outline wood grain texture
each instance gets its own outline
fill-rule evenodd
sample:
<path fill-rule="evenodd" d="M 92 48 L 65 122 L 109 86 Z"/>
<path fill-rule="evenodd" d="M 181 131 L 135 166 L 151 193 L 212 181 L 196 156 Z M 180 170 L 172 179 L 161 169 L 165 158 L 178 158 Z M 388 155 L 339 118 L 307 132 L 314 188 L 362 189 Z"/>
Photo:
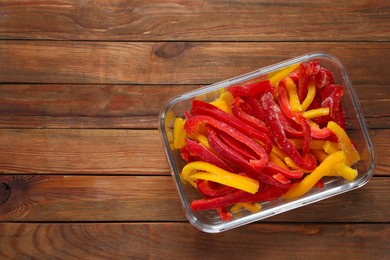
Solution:
<path fill-rule="evenodd" d="M 142 174 L 146 175 L 161 174 L 169 174 L 168 164 L 164 154 L 163 148 L 159 133 L 155 130 L 138 131 L 134 130 L 73 130 L 51 130 L 47 129 L 43 130 L 34 129 L 26 130 L 9 130 L 0 130 L 0 173 L 60 173 L 83 174 Z"/>
<path fill-rule="evenodd" d="M 49 174 L 53 173 L 60 174 L 118 174 L 122 175 L 131 174 L 153 175 L 158 174 L 169 174 L 168 164 L 166 160 L 160 136 L 157 130 L 115 130 L 81 129 L 0 129 L 0 174 L 32 173 Z M 377 157 L 376 175 L 388 175 L 390 167 L 390 155 L 388 151 L 390 146 L 389 137 L 390 129 L 377 129 L 370 132 Z"/>
<path fill-rule="evenodd" d="M 14 84 L 12 85 L 4 84 L 0 86 L 0 115 L 13 115 L 56 116 L 75 116 L 84 117 L 88 116 L 105 117 L 153 116 L 157 116 L 162 108 L 170 98 L 181 93 L 196 89 L 198 85 L 89 85 L 56 85 Z M 388 88 L 382 88 L 378 86 L 379 91 L 387 91 Z M 390 95 L 390 87 L 388 91 Z"/>
<path fill-rule="evenodd" d="M 157 116 L 128 116 L 124 117 L 114 116 L 107 117 L 85 116 L 36 116 L 0 115 L 0 128 L 9 128 L 13 129 L 17 128 L 22 129 L 45 129 L 49 128 L 62 129 L 157 129 L 158 125 L 158 121 Z M 381 122 L 384 118 L 375 118 L 371 123 L 374 127 L 379 121 Z M 379 127 L 384 125 L 379 123 Z"/>
<path fill-rule="evenodd" d="M 223 255 L 228 255 L 230 259 L 256 259 L 260 256 L 266 259 L 324 259 L 344 257 L 350 259 L 386 259 L 390 248 L 390 225 L 378 224 L 277 224 L 253 224 L 225 233 L 214 235 L 206 234 L 194 229 L 190 224 L 182 223 L 143 223 L 135 224 L 131 223 L 67 224 L 20 224 L 2 223 L 0 227 L 0 256 L 13 259 L 28 258 L 54 258 L 60 256 L 70 259 L 78 258 L 87 259 L 188 259 L 215 259 Z"/>
<path fill-rule="evenodd" d="M 178 94 L 198 88 L 200 85 L 67 85 L 59 84 L 55 85 L 49 84 L 2 84 L 0 88 L 0 128 L 110 128 L 157 129 L 157 117 L 160 111 L 170 98 Z M 390 128 L 390 123 L 390 98 L 390 87 L 386 85 L 356 85 L 354 87 L 359 97 L 363 112 L 370 128 Z"/>
<path fill-rule="evenodd" d="M 354 41 L 362 40 L 379 41 L 389 40 L 390 32 L 385 21 L 389 16 L 390 12 L 388 4 L 384 1 L 371 1 L 367 0 L 349 1 L 311 1 L 300 0 L 293 3 L 286 1 L 224 1 L 202 0 L 181 1 L 177 0 L 127 1 L 123 0 L 107 1 L 74 1 L 70 0 L 54 1 L 28 1 L 16 2 L 9 0 L 0 2 L 0 37 L 4 39 L 55 39 L 78 40 L 152 40 L 241 41 Z"/>
<path fill-rule="evenodd" d="M 285 43 L 247 42 L 242 43 L 232 42 L 225 43 L 195 42 L 71 42 L 45 41 L 8 41 L 2 40 L 0 44 L 0 81 L 4 83 L 64 83 L 103 84 L 208 84 L 233 77 L 313 51 L 324 51 L 333 54 L 343 62 L 354 84 L 383 85 L 389 84 L 388 69 L 390 65 L 390 42 L 384 42 L 289 42 Z"/>
<path fill-rule="evenodd" d="M 25 221 L 57 222 L 80 221 L 86 222 L 111 221 L 186 221 L 174 183 L 170 176 L 60 176 L 35 175 L 9 175 L 0 177 L 0 184 L 8 187 L 8 199 L 0 199 L 5 201 L 0 205 L 0 221 L 15 222 Z M 268 222 L 363 222 L 390 223 L 390 216 L 388 212 L 390 205 L 388 198 L 390 194 L 390 178 L 374 177 L 367 185 L 357 190 L 353 191 L 264 220 Z"/>

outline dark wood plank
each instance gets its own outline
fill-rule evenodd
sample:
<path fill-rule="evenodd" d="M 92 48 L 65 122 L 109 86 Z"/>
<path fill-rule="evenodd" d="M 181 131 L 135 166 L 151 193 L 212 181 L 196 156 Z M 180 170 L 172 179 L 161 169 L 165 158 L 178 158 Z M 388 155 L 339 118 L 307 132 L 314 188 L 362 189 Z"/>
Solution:
<path fill-rule="evenodd" d="M 180 223 L 144 223 L 134 224 L 130 223 L 68 224 L 23 224 L 2 223 L 0 227 L 0 256 L 9 259 L 34 258 L 54 258 L 58 256 L 62 258 L 111 259 L 216 259 L 224 255 L 228 255 L 230 259 L 258 259 L 259 257 L 267 259 L 340 259 L 344 258 L 355 259 L 387 259 L 390 255 L 390 224 L 384 224 L 279 224 L 254 224 L 216 235 L 210 235 L 194 229 L 190 224 Z"/>
<path fill-rule="evenodd" d="M 147 175 L 164 174 L 169 174 L 169 168 L 165 157 L 159 132 L 155 130 L 110 130 L 88 129 L 0 129 L 0 173 L 5 174 L 32 173 L 49 174 L 53 173 L 64 174 L 143 174 Z M 390 143 L 388 138 L 390 129 L 378 129 L 370 131 L 377 158 L 376 175 L 388 175 L 390 171 L 390 156 L 389 152 Z"/>
<path fill-rule="evenodd" d="M 106 3 L 91 1 L 84 2 L 68 0 L 62 1 L 30 1 L 16 2 L 9 0 L 0 2 L 0 37 L 4 39 L 54 39 L 91 40 L 174 40 L 243 41 L 383 41 L 390 39 L 390 32 L 385 21 L 389 16 L 389 7 L 386 1 L 371 1 L 367 0 L 351 1 L 328 1 L 324 0 L 308 2 L 303 0 L 291 2 L 285 1 L 215 1 L 211 0 L 171 1 L 156 0 L 150 1 L 131 1 L 117 0 Z"/>
<path fill-rule="evenodd" d="M 170 98 L 181 93 L 195 89 L 200 86 L 194 85 L 87 85 L 50 85 L 23 84 L 19 85 L 13 84 L 4 84 L 0 86 L 0 115 L 23 115 L 46 116 L 78 116 L 83 117 L 87 116 L 108 117 L 149 116 L 157 116 L 162 108 Z M 380 86 L 378 90 L 382 90 Z"/>
<path fill-rule="evenodd" d="M 177 192 L 171 176 L 58 176 L 36 175 L 8 175 L 0 177 L 1 190 L 0 201 L 0 221 L 41 221 L 48 222 L 79 221 L 91 222 L 102 221 L 187 221 L 183 213 Z M 390 216 L 388 212 L 390 205 L 390 177 L 375 177 L 365 186 L 356 190 L 270 218 L 263 220 L 263 222 L 385 222 L 390 222 Z"/>
<path fill-rule="evenodd" d="M 16 130 L 0 130 L 0 173 L 62 173 L 85 174 L 144 174 L 148 175 L 159 174 L 169 174 L 168 167 L 159 133 L 155 130 L 147 130 L 143 131 L 131 130 L 66 130 L 62 129 L 56 130 L 45 129 L 41 130 Z"/>
<path fill-rule="evenodd" d="M 134 128 L 139 129 L 152 128 L 157 129 L 157 116 L 162 108 L 170 98 L 178 94 L 198 88 L 198 85 L 66 85 L 6 84 L 2 84 L 0 88 L 0 128 L 7 128 Z M 390 87 L 386 85 L 357 85 L 354 86 L 359 97 L 363 112 L 370 128 L 390 128 L 389 112 L 390 102 Z"/>
<path fill-rule="evenodd" d="M 116 116 L 101 117 L 91 116 L 42 116 L 6 115 L 0 115 L 0 128 L 19 128 L 24 129 L 49 128 L 72 129 L 157 129 L 158 125 L 157 115 L 149 116 L 126 116 L 122 117 Z M 370 125 L 375 125 L 383 120 L 382 118 L 376 118 Z"/>
<path fill-rule="evenodd" d="M 144 42 L 127 43 L 123 42 L 69 42 L 47 41 L 3 41 L 0 44 L 0 82 L 9 83 L 58 83 L 113 84 L 117 83 L 130 84 L 209 84 L 245 73 L 313 51 L 321 50 L 337 56 L 344 64 L 354 84 L 363 85 L 385 85 L 390 83 L 387 69 L 390 65 L 390 42 L 312 42 L 308 43 L 296 42 L 279 43 L 255 42 L 240 43 L 236 42 L 222 43 L 196 42 L 164 42 L 160 43 Z"/>

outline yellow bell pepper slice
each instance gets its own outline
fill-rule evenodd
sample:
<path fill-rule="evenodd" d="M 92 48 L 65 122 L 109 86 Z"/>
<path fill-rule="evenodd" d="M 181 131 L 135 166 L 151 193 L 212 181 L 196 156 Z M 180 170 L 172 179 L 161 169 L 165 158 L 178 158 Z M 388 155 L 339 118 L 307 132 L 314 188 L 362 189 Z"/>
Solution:
<path fill-rule="evenodd" d="M 314 82 L 310 82 L 308 86 L 308 92 L 306 97 L 302 103 L 301 105 L 302 109 L 302 111 L 306 111 L 306 110 L 310 105 L 314 99 L 316 92 L 316 88 Z"/>
<path fill-rule="evenodd" d="M 234 97 L 229 92 L 225 92 L 221 94 L 220 97 L 209 103 L 219 108 L 225 112 L 229 114 L 232 114 L 231 107 Z"/>
<path fill-rule="evenodd" d="M 310 149 L 323 149 L 324 146 L 327 141 L 326 140 L 322 140 L 312 139 L 310 143 Z M 289 141 L 298 149 L 302 149 L 303 147 L 303 139 L 293 138 L 289 139 Z M 339 145 L 336 143 L 331 143 L 334 145 Z"/>
<path fill-rule="evenodd" d="M 273 145 L 272 149 L 272 153 L 276 155 L 279 158 L 283 160 L 284 160 L 285 156 L 286 157 L 288 156 L 278 147 L 274 145 Z"/>
<path fill-rule="evenodd" d="M 268 76 L 269 82 L 270 80 L 271 85 L 275 86 L 275 85 L 277 86 L 281 80 L 288 76 L 291 73 L 300 65 L 300 63 L 296 63 L 278 71 L 271 73 Z"/>
<path fill-rule="evenodd" d="M 201 161 L 194 161 L 186 164 L 182 170 L 182 174 L 185 179 L 194 180 L 199 179 L 211 181 L 245 191 L 249 193 L 254 194 L 258 191 L 259 187 L 259 182 L 253 179 L 233 173 L 227 171 L 216 166 L 212 164 Z"/>
<path fill-rule="evenodd" d="M 199 142 L 204 146 L 210 150 L 211 150 L 211 147 L 208 141 L 208 138 L 206 136 L 199 133 L 197 133 L 194 135 L 194 139 L 195 139 Z"/>
<path fill-rule="evenodd" d="M 291 199 L 299 197 L 307 193 L 322 177 L 332 175 L 332 170 L 334 165 L 341 163 L 345 160 L 346 156 L 343 151 L 338 151 L 340 152 L 333 153 L 326 158 L 313 172 L 305 177 L 302 181 L 298 183 L 293 185 L 283 197 L 285 199 Z"/>
<path fill-rule="evenodd" d="M 271 152 L 269 156 L 269 160 L 273 163 L 285 169 L 288 169 L 288 167 L 278 156 Z"/>
<path fill-rule="evenodd" d="M 349 181 L 353 181 L 356 177 L 358 174 L 357 170 L 352 168 L 348 166 L 344 163 L 340 163 L 336 165 L 335 165 L 332 172 L 332 175 L 337 176 L 341 176 L 344 178 Z"/>
<path fill-rule="evenodd" d="M 325 160 L 328 155 L 324 150 L 320 149 L 312 149 L 314 150 L 310 150 L 310 153 L 318 160 L 316 161 L 323 162 Z"/>
<path fill-rule="evenodd" d="M 328 128 L 337 136 L 339 145 L 339 148 L 345 152 L 346 156 L 346 164 L 349 166 L 360 160 L 360 156 L 358 152 L 352 144 L 350 139 L 347 134 L 342 127 L 341 127 L 336 123 L 332 121 L 329 121 L 327 125 Z"/>
<path fill-rule="evenodd" d="M 185 123 L 184 119 L 180 118 L 176 118 L 174 124 L 174 128 L 173 135 L 174 139 L 173 141 L 173 145 L 175 149 L 179 149 L 185 146 L 186 144 L 185 139 L 187 135 L 184 129 L 184 125 Z"/>
<path fill-rule="evenodd" d="M 339 148 L 338 143 L 335 143 L 328 141 L 327 140 L 323 146 L 323 150 L 328 154 L 329 154 L 339 151 Z"/>
<path fill-rule="evenodd" d="M 234 213 L 239 211 L 244 208 L 253 213 L 256 213 L 260 211 L 262 207 L 261 204 L 257 203 L 235 203 L 230 209 L 231 212 Z"/>
<path fill-rule="evenodd" d="M 310 173 L 313 171 L 311 170 L 307 170 L 300 167 L 289 157 L 287 157 L 283 160 L 285 160 L 286 165 L 290 168 L 294 170 L 298 170 L 304 173 Z"/>
<path fill-rule="evenodd" d="M 286 80 L 286 88 L 289 96 L 290 106 L 292 111 L 297 112 L 301 112 L 302 110 L 301 104 L 300 104 L 298 95 L 295 82 L 289 77 L 287 77 Z"/>
<path fill-rule="evenodd" d="M 307 119 L 310 119 L 318 117 L 325 116 L 329 115 L 329 108 L 327 107 L 325 108 L 321 108 L 309 110 L 302 113 L 303 117 Z"/>

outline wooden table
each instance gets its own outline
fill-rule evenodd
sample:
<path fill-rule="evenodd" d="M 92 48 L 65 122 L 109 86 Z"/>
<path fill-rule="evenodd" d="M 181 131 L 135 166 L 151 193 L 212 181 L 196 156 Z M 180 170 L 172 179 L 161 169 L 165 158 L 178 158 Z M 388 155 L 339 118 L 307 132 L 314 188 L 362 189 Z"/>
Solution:
<path fill-rule="evenodd" d="M 2 0 L 0 7 L 0 259 L 43 259 L 60 258 L 105 259 L 156 258 L 179 259 L 187 258 L 294 259 L 309 258 L 334 259 L 385 259 L 390 257 L 390 69 L 390 7 L 388 1 L 251 1 L 178 0 L 128 1 L 78 1 L 64 0 L 20 1 Z M 337 56 L 344 64 L 358 93 L 376 151 L 377 165 L 373 179 L 363 188 L 321 202 L 220 234 L 205 234 L 188 223 L 184 215 L 170 174 L 157 127 L 158 113 L 167 100 L 176 94 L 248 72 L 311 51 L 325 51 Z"/>

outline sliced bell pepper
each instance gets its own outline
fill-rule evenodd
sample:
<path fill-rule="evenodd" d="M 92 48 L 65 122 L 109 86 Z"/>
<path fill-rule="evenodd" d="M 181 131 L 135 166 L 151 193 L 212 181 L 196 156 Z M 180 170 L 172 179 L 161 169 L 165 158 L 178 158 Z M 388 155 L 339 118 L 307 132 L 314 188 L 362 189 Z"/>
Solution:
<path fill-rule="evenodd" d="M 175 149 L 179 149 L 186 145 L 185 141 L 186 133 L 184 130 L 184 123 L 185 121 L 181 118 L 176 118 L 174 122 L 174 129 L 173 134 L 174 138 L 173 143 Z"/>
<path fill-rule="evenodd" d="M 262 182 L 270 184 L 276 186 L 283 186 L 283 183 L 280 183 L 279 180 L 274 179 L 272 175 L 273 173 L 262 171 L 266 166 L 262 164 L 267 162 L 261 160 L 248 160 L 234 150 L 229 147 L 222 142 L 214 130 L 210 129 L 208 137 L 209 137 L 209 141 L 211 145 L 220 157 L 242 170 L 242 171 L 247 173 L 250 177 L 254 178 Z"/>
<path fill-rule="evenodd" d="M 322 116 L 328 116 L 329 114 L 329 108 L 327 107 L 323 108 L 321 108 L 309 110 L 302 113 L 303 117 L 307 119 L 311 119 L 316 118 Z"/>
<path fill-rule="evenodd" d="M 334 83 L 334 78 L 331 72 L 328 70 L 322 67 L 321 67 L 317 74 L 315 76 L 315 86 L 320 89 Z"/>
<path fill-rule="evenodd" d="M 245 202 L 257 202 L 270 201 L 276 199 L 285 194 L 287 190 L 286 188 L 282 189 L 271 185 L 269 185 L 259 190 L 256 194 L 252 194 L 239 190 L 229 193 L 223 196 L 218 197 L 201 199 L 192 201 L 191 206 L 192 211 L 206 210 L 210 210 L 220 208 L 227 207 L 236 203 Z"/>
<path fill-rule="evenodd" d="M 291 199 L 299 197 L 307 193 L 322 177 L 331 175 L 332 171 L 334 165 L 341 163 L 345 160 L 345 153 L 341 151 L 332 154 L 327 157 L 312 173 L 308 175 L 300 182 L 293 185 L 289 190 L 283 197 L 285 199 Z"/>
<path fill-rule="evenodd" d="M 238 86 L 232 86 L 227 88 L 227 89 L 233 96 L 234 97 L 241 97 L 260 96 L 264 94 L 264 93 L 272 90 L 273 88 L 269 80 L 264 81 L 252 83 L 246 85 Z"/>
<path fill-rule="evenodd" d="M 312 82 L 311 81 L 308 85 L 308 91 L 306 96 L 304 100 L 301 105 L 302 111 L 306 111 L 309 106 L 310 106 L 314 99 L 316 94 L 316 88 L 314 83 Z"/>
<path fill-rule="evenodd" d="M 258 191 L 259 187 L 259 182 L 251 178 L 226 171 L 212 164 L 200 161 L 195 161 L 185 165 L 182 170 L 182 174 L 185 179 L 198 180 L 198 179 L 212 181 L 218 183 L 241 190 L 249 193 L 254 194 Z"/>
<path fill-rule="evenodd" d="M 278 83 L 284 78 L 286 77 L 296 69 L 300 64 L 301 63 L 297 63 L 286 67 L 285 68 L 275 72 L 269 74 L 268 77 L 271 84 L 273 86 L 277 87 Z"/>
<path fill-rule="evenodd" d="M 230 208 L 230 212 L 235 213 L 245 208 L 247 210 L 253 213 L 256 213 L 260 211 L 262 207 L 261 204 L 253 202 L 253 203 L 240 202 L 235 204 Z"/>
<path fill-rule="evenodd" d="M 284 80 L 280 82 L 278 90 L 278 98 L 281 111 L 282 110 L 286 117 L 295 122 L 301 127 L 304 134 L 303 137 L 304 137 L 303 154 L 305 155 L 309 153 L 311 138 L 311 130 L 310 126 L 305 118 L 303 118 L 302 114 L 294 112 L 290 109 L 289 102 L 287 96 L 287 92 L 285 84 L 286 84 Z M 315 167 L 313 164 L 314 163 L 315 165 L 313 157 L 311 160 L 310 156 L 306 156 L 307 163 L 310 163 L 311 168 L 307 168 L 301 165 L 300 162 L 296 161 L 296 157 L 290 156 L 298 165 L 305 169 L 311 169 Z"/>
<path fill-rule="evenodd" d="M 265 134 L 265 135 L 270 136 L 270 132 L 265 123 L 259 119 L 250 115 L 243 110 L 241 106 L 242 104 L 246 104 L 242 98 L 238 97 L 236 97 L 233 102 L 231 108 L 233 115 L 245 123 L 257 129 Z"/>
<path fill-rule="evenodd" d="M 196 180 L 195 182 L 197 186 L 198 191 L 205 197 L 216 197 L 225 195 L 231 192 L 237 190 L 229 186 L 219 184 L 211 181 L 203 180 Z"/>
<path fill-rule="evenodd" d="M 346 155 L 346 164 L 349 166 L 360 160 L 360 156 L 358 152 L 353 145 L 345 130 L 336 123 L 332 121 L 328 122 L 327 127 L 337 136 L 340 149 L 344 151 Z"/>
<path fill-rule="evenodd" d="M 287 77 L 286 79 L 285 77 L 285 83 L 288 94 L 289 95 L 290 107 L 293 112 L 301 112 L 302 110 L 302 108 L 299 99 L 295 83 L 291 78 Z"/>
<path fill-rule="evenodd" d="M 294 146 L 287 138 L 278 117 L 278 112 L 280 109 L 273 99 L 273 95 L 270 93 L 266 93 L 268 94 L 263 95 L 262 100 L 263 110 L 264 108 L 266 122 L 270 128 L 275 141 L 283 151 L 287 155 L 298 165 L 302 168 L 309 170 L 314 169 L 316 165 L 314 157 L 310 156 L 307 152 L 303 158 L 299 153 L 297 149 Z"/>
<path fill-rule="evenodd" d="M 225 123 L 209 116 L 202 116 L 194 116 L 187 120 L 184 127 L 188 135 L 193 135 L 199 128 L 203 124 L 210 125 L 218 130 L 226 133 L 234 138 L 239 142 L 248 147 L 254 152 L 258 155 L 259 159 L 258 158 L 259 164 L 257 165 L 265 165 L 268 160 L 268 155 L 262 146 L 251 138 L 236 129 Z"/>
<path fill-rule="evenodd" d="M 264 147 L 267 153 L 270 153 L 272 149 L 272 142 L 268 136 L 259 130 L 248 125 L 232 115 L 228 114 L 221 110 L 205 102 L 195 100 L 192 105 L 191 114 L 195 116 L 199 115 L 203 115 L 211 117 L 223 122 L 236 129 L 249 137 L 257 140 L 264 144 Z"/>
<path fill-rule="evenodd" d="M 195 155 L 201 160 L 212 164 L 224 169 L 224 170 L 232 172 L 235 172 L 235 169 L 228 164 L 226 163 L 216 155 L 204 146 L 201 144 L 189 139 L 186 139 L 187 147 L 189 153 Z"/>

